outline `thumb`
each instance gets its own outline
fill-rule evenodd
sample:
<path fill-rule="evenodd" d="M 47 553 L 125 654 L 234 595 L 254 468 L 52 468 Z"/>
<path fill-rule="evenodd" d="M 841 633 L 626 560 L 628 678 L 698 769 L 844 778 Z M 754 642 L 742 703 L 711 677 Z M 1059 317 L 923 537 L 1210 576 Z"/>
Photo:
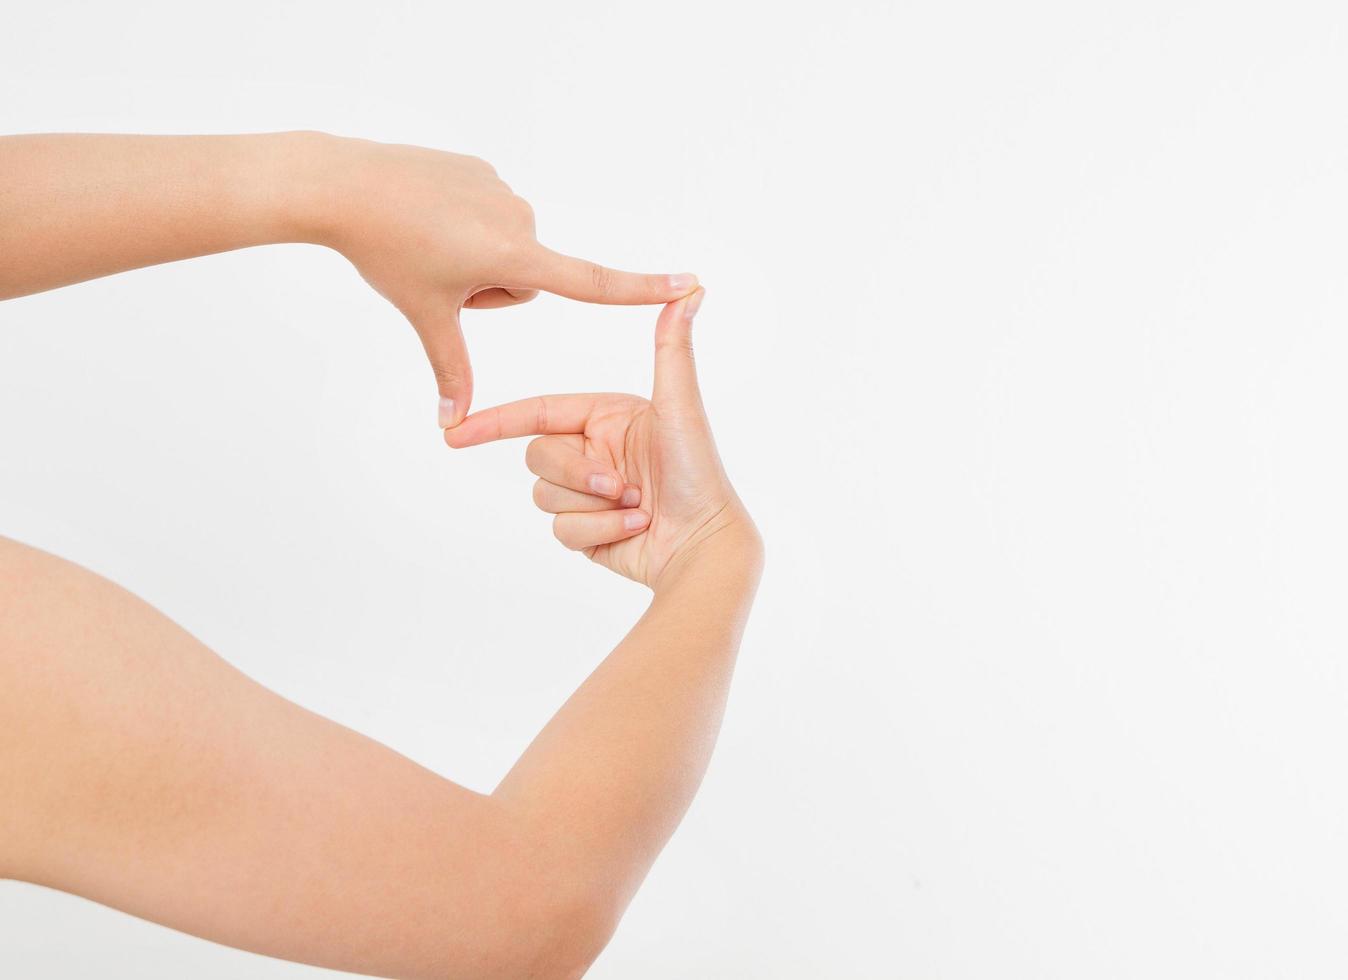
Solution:
<path fill-rule="evenodd" d="M 472 372 L 467 349 L 460 325 L 458 304 L 442 299 L 438 302 L 408 313 L 408 318 L 420 338 L 430 363 L 439 393 L 438 422 L 441 429 L 454 427 L 465 417 L 471 402 L 473 387 Z"/>
<path fill-rule="evenodd" d="M 692 321 L 699 309 L 705 293 L 705 289 L 699 288 L 687 297 L 668 304 L 662 310 L 657 323 L 653 403 L 658 407 L 703 413 L 693 354 L 692 337 Z"/>

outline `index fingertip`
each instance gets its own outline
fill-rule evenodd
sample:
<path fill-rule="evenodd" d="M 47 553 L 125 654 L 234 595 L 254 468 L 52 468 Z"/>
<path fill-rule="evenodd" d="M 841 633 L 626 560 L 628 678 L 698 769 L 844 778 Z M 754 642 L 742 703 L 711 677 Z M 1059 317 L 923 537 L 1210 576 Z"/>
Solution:
<path fill-rule="evenodd" d="M 443 431 L 443 437 L 446 444 L 451 448 L 463 448 L 465 444 L 462 440 L 461 434 L 457 432 L 457 428 L 445 428 Z"/>
<path fill-rule="evenodd" d="M 681 298 L 693 292 L 699 285 L 698 277 L 690 273 L 675 274 L 668 277 L 670 292 L 673 298 Z"/>
<path fill-rule="evenodd" d="M 480 432 L 481 426 L 477 424 L 480 418 L 479 416 L 468 416 L 460 421 L 455 425 L 444 428 L 443 433 L 446 444 L 451 448 L 458 449 L 468 447 L 484 441 Z"/>

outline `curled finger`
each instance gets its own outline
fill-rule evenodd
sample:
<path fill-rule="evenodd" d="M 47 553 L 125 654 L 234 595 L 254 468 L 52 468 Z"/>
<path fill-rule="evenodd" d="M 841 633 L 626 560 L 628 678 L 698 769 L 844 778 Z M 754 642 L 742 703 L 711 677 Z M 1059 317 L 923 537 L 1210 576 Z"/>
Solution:
<path fill-rule="evenodd" d="M 641 500 L 641 489 L 631 484 L 626 485 L 620 498 L 616 500 L 587 493 L 583 493 L 555 484 L 540 478 L 535 483 L 533 490 L 533 499 L 536 506 L 547 513 L 558 514 L 569 512 L 590 512 L 608 510 L 637 508 Z"/>
<path fill-rule="evenodd" d="M 527 448 L 525 459 L 527 468 L 537 476 L 551 483 L 585 494 L 591 494 L 616 500 L 623 491 L 624 481 L 613 467 L 587 456 L 583 451 L 584 440 L 574 435 L 544 435 L 533 440 Z"/>
<path fill-rule="evenodd" d="M 623 540 L 643 532 L 649 524 L 650 516 L 639 510 L 612 510 L 603 512 L 581 513 L 562 513 L 555 516 L 553 528 L 555 537 L 566 547 L 573 550 L 581 550 Z"/>

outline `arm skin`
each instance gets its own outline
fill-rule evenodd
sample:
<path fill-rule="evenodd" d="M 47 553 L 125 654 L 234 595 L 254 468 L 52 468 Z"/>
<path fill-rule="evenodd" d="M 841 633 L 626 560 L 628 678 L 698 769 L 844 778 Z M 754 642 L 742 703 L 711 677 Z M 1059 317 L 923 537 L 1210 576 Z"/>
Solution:
<path fill-rule="evenodd" d="M 6 299 L 150 265 L 252 246 L 298 240 L 301 214 L 298 192 L 310 145 L 302 134 L 295 135 L 158 137 L 111 135 L 41 135 L 0 137 L 0 299 Z"/>
<path fill-rule="evenodd" d="M 408 317 L 421 339 L 439 387 L 441 428 L 455 424 L 466 415 L 472 396 L 472 373 L 459 322 L 460 309 L 498 307 L 531 300 L 540 289 L 583 301 L 628 304 L 660 304 L 690 293 L 697 284 L 694 275 L 636 275 L 558 254 L 537 244 L 532 210 L 480 159 L 432 150 L 301 132 L 228 136 L 32 135 L 0 137 L 0 300 L 145 266 L 258 245 L 301 241 L 331 247 L 346 255 L 365 279 Z"/>
<path fill-rule="evenodd" d="M 491 796 L 467 791 L 365 737 L 292 704 L 243 676 L 168 619 L 111 583 L 59 559 L 0 537 L 0 806 L 0 875 L 61 889 L 212 940 L 269 955 L 381 976 L 443 978 L 579 977 L 602 950 L 628 902 L 689 804 L 707 764 L 761 565 L 761 543 L 715 461 L 705 421 L 684 410 L 671 429 L 639 452 L 659 459 L 662 438 L 683 458 L 706 506 L 684 530 L 681 547 L 647 565 L 655 596 L 644 616 L 551 720 Z M 683 372 L 683 409 L 690 407 L 687 299 L 662 313 L 657 373 Z M 641 487 L 651 532 L 681 519 L 680 490 L 653 473 Z M 478 442 L 520 431 L 512 423 L 487 434 L 479 412 L 464 439 Z M 614 503 L 596 496 L 588 519 L 612 516 Z M 652 535 L 621 533 L 634 546 Z M 623 464 L 620 475 L 639 478 L 638 468 Z"/>

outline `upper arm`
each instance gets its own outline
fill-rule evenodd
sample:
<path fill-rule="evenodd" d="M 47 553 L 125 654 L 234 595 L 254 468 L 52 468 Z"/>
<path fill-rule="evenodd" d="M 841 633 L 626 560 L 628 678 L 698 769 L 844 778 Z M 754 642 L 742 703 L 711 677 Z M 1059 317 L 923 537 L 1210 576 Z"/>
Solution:
<path fill-rule="evenodd" d="M 368 738 L 304 710 L 252 682 L 152 608 L 87 570 L 0 538 L 0 761 L 0 874 L 59 888 L 199 936 L 262 953 L 355 971 L 406 976 L 515 975 L 561 964 L 569 928 L 587 905 L 562 871 L 507 819 L 496 802 L 449 782 Z"/>

